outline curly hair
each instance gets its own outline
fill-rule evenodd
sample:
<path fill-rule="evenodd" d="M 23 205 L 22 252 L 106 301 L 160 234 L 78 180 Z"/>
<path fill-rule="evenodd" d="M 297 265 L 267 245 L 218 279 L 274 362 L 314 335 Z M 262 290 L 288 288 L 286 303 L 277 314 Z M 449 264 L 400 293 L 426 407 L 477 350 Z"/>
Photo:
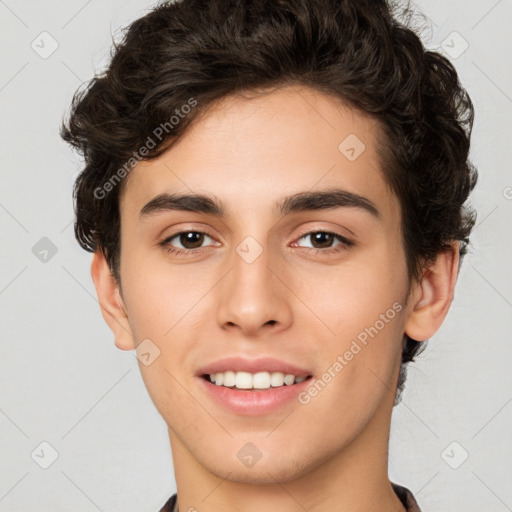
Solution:
<path fill-rule="evenodd" d="M 85 165 L 74 185 L 75 235 L 82 248 L 92 252 L 99 249 L 104 253 L 112 273 L 119 283 L 120 229 L 119 196 L 126 179 L 118 187 L 112 178 L 123 179 L 138 159 L 150 160 L 159 156 L 184 134 L 190 124 L 199 114 L 225 96 L 286 85 L 306 86 L 336 97 L 374 117 L 381 129 L 380 156 L 385 180 L 399 199 L 409 282 L 420 279 L 422 270 L 452 241 L 458 241 L 462 261 L 477 214 L 465 203 L 479 176 L 468 158 L 474 113 L 470 97 L 460 83 L 454 66 L 439 53 L 425 50 L 419 36 L 394 14 L 397 8 L 384 0 L 180 0 L 159 4 L 124 30 L 120 43 L 114 42 L 109 66 L 74 94 L 68 121 L 61 124 L 61 136 L 84 156 Z M 427 345 L 404 334 L 402 358 L 395 403 L 399 401 L 406 377 L 406 365 Z M 412 12 L 407 6 L 401 13 Z"/>

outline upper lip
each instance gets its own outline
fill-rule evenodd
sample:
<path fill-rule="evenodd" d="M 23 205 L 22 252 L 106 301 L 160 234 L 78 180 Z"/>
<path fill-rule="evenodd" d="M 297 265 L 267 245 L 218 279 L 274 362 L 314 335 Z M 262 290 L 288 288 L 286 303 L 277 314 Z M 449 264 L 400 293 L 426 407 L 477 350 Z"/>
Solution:
<path fill-rule="evenodd" d="M 232 356 L 221 359 L 208 364 L 202 367 L 198 371 L 199 376 L 208 374 L 221 373 L 228 371 L 232 371 L 236 372 L 241 371 L 252 373 L 265 372 L 281 372 L 284 374 L 291 374 L 297 377 L 306 377 L 313 374 L 306 369 L 301 368 L 293 364 L 284 361 L 269 357 L 253 359 L 244 358 L 237 356 Z"/>

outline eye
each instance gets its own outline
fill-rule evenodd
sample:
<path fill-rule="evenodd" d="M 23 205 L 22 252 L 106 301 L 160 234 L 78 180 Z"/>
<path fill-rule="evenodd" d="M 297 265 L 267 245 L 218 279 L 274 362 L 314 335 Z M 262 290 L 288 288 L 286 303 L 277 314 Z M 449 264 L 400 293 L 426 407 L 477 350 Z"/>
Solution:
<path fill-rule="evenodd" d="M 165 239 L 160 245 L 166 247 L 169 253 L 181 254 L 189 252 L 194 252 L 195 249 L 200 249 L 206 238 L 212 239 L 207 233 L 198 231 L 182 231 L 171 236 Z M 176 242 L 182 245 L 177 247 L 172 245 L 172 241 L 176 239 Z"/>
<path fill-rule="evenodd" d="M 164 247 L 168 253 L 178 255 L 188 255 L 193 254 L 203 248 L 205 239 L 214 240 L 207 233 L 200 231 L 182 231 L 172 235 L 161 242 L 160 245 Z M 310 239 L 311 243 L 310 247 L 298 245 L 297 242 L 292 245 L 300 247 L 308 248 L 312 251 L 323 254 L 345 250 L 355 245 L 352 241 L 337 233 L 323 230 L 321 231 L 314 231 L 303 234 L 297 241 Z M 337 244 L 333 245 L 336 241 Z M 173 244 L 179 244 L 178 246 Z"/>
<path fill-rule="evenodd" d="M 313 231 L 303 235 L 297 240 L 309 239 L 311 242 L 310 248 L 317 252 L 333 252 L 349 248 L 354 245 L 354 242 L 337 233 L 326 231 Z M 337 240 L 339 243 L 333 246 L 333 245 Z"/>

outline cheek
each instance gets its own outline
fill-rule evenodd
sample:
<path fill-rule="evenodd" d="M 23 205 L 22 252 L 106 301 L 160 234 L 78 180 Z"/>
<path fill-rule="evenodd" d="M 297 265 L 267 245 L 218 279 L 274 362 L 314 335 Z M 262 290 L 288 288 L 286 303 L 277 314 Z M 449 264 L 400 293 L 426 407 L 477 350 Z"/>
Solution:
<path fill-rule="evenodd" d="M 126 303 L 132 325 L 138 337 L 152 338 L 166 342 L 175 332 L 179 332 L 194 314 L 201 301 L 207 294 L 211 287 L 210 280 L 203 272 L 194 271 L 183 265 L 169 265 L 162 260 L 154 262 L 149 260 L 139 262 L 133 261 L 125 265 L 125 272 L 123 276 L 123 287 L 126 297 Z"/>
<path fill-rule="evenodd" d="M 404 278 L 405 272 L 405 264 L 399 250 L 382 245 L 381 250 L 366 251 L 336 266 L 302 265 L 289 270 L 289 276 L 295 291 L 305 305 L 315 315 L 305 315 L 310 319 L 317 318 L 317 323 L 327 335 L 327 340 L 350 340 L 356 337 L 367 328 L 378 322 L 378 329 L 382 330 L 382 321 L 385 321 L 387 332 L 390 323 L 396 324 L 397 311 L 405 308 L 403 303 L 405 288 Z"/>

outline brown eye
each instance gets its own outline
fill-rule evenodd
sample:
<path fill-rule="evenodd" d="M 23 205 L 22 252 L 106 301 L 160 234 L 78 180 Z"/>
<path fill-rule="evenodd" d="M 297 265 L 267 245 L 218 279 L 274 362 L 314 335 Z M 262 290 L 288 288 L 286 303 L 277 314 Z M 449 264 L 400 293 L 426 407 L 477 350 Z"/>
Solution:
<path fill-rule="evenodd" d="M 170 252 L 180 252 L 192 251 L 201 248 L 205 242 L 205 238 L 211 238 L 209 235 L 203 232 L 189 231 L 182 231 L 171 236 L 164 240 L 160 245 L 167 247 Z"/>
<path fill-rule="evenodd" d="M 179 242 L 187 249 L 192 249 L 200 247 L 203 243 L 205 234 L 198 232 L 184 232 L 179 234 Z"/>
<path fill-rule="evenodd" d="M 314 248 L 326 248 L 330 247 L 335 239 L 335 235 L 331 233 L 325 232 L 316 232 L 308 235 L 312 242 Z"/>
<path fill-rule="evenodd" d="M 298 240 L 309 240 L 311 245 L 301 247 L 308 247 L 314 250 L 322 252 L 329 252 L 329 250 L 336 250 L 353 246 L 353 242 L 340 235 L 339 234 L 327 231 L 316 231 L 307 233 L 301 236 Z"/>

